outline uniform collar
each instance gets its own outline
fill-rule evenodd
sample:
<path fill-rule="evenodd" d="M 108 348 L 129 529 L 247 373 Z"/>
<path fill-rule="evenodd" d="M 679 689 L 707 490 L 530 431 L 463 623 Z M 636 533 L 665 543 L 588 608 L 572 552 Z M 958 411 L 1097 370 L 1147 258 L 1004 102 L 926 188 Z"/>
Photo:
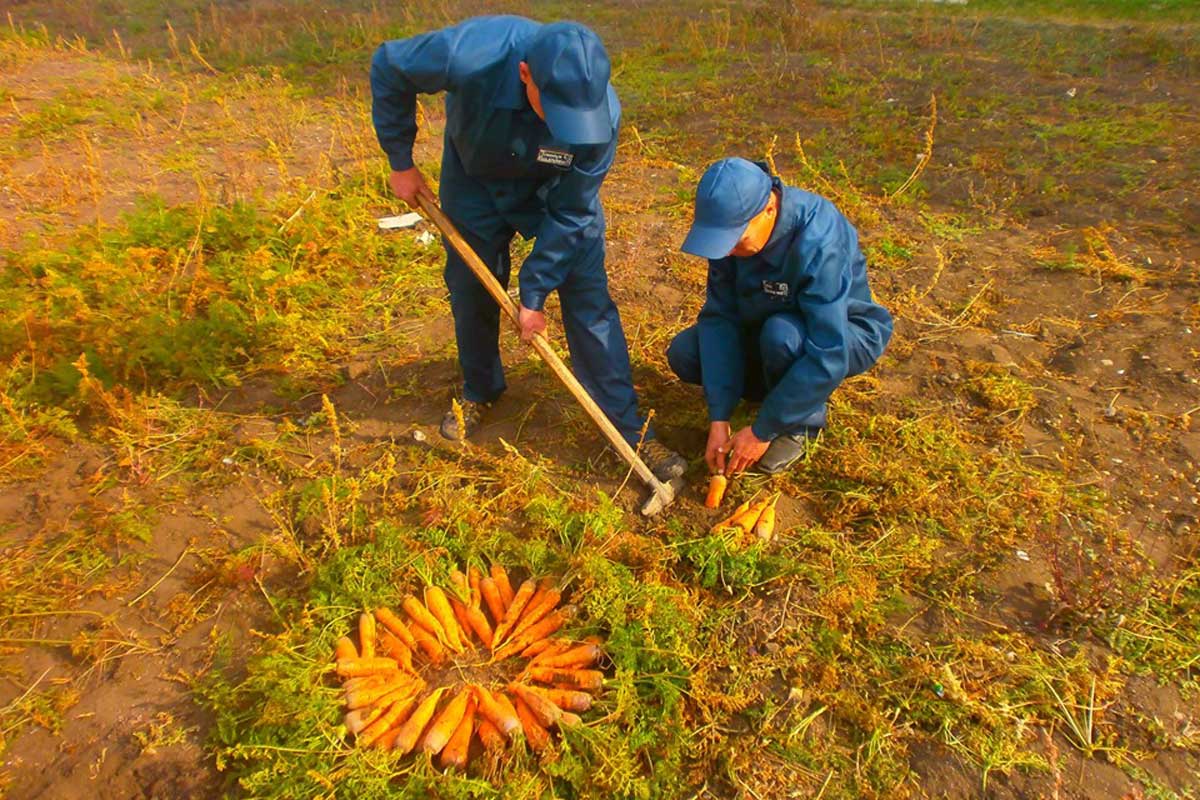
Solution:
<path fill-rule="evenodd" d="M 758 256 L 775 267 L 782 267 L 799 223 L 793 201 L 779 178 L 772 176 L 772 189 L 778 193 L 780 205 L 776 223 L 770 237 Z"/>

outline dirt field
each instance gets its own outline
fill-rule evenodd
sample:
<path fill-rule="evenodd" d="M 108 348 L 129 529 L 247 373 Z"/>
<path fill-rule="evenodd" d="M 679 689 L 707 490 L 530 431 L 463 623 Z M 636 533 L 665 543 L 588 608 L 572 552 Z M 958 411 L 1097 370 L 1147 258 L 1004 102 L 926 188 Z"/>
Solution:
<path fill-rule="evenodd" d="M 1200 274 L 1200 17 L 1188 2 L 1008 3 L 474 3 L 319 6 L 304 2 L 11 3 L 0 36 L 0 717 L 4 748 L 0 785 L 9 798 L 145 797 L 1192 798 L 1200 796 Z M 458 377 L 438 241 L 375 230 L 376 217 L 398 212 L 369 123 L 365 68 L 377 42 L 495 10 L 586 21 L 607 41 L 625 114 L 617 164 L 605 185 L 610 280 L 630 342 L 638 390 L 663 439 L 693 460 L 689 478 L 702 487 L 706 417 L 701 394 L 670 376 L 664 349 L 702 303 L 706 265 L 679 252 L 696 181 L 707 163 L 726 154 L 772 159 L 785 181 L 829 196 L 860 228 L 876 296 L 897 318 L 896 336 L 879 366 L 839 389 L 821 445 L 791 475 L 735 481 L 729 503 L 779 491 L 780 533 L 769 545 L 714 532 L 697 487 L 659 519 L 637 516 L 640 489 L 546 369 L 510 335 L 503 338 L 510 388 L 476 441 L 457 447 L 436 434 Z M 330 654 L 361 609 L 392 602 L 464 563 L 504 563 L 517 576 L 558 575 L 579 610 L 574 632 L 606 639 L 606 690 L 582 728 L 540 757 L 524 752 L 447 776 L 425 761 L 356 750 L 344 733 Z M 417 160 L 436 178 L 442 117 L 440 100 L 426 99 Z M 562 339 L 552 299 L 550 336 Z"/>

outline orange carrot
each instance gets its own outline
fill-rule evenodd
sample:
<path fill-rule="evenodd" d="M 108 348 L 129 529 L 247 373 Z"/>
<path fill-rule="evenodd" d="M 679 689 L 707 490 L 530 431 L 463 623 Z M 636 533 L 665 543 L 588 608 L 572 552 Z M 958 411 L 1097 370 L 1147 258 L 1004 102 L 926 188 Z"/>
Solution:
<path fill-rule="evenodd" d="M 593 697 L 589 693 L 575 690 L 551 688 L 546 688 L 535 686 L 526 686 L 527 690 L 535 693 L 545 698 L 565 711 L 582 712 L 589 710 L 593 702 Z"/>
<path fill-rule="evenodd" d="M 470 589 L 466 575 L 457 569 L 450 570 L 449 577 L 457 595 L 462 599 L 467 600 L 470 595 Z"/>
<path fill-rule="evenodd" d="M 512 683 L 508 687 L 533 713 L 539 724 L 547 728 L 556 726 L 563 712 L 559 707 L 546 698 L 528 690 L 522 685 L 518 683 Z"/>
<path fill-rule="evenodd" d="M 497 623 L 503 619 L 505 612 L 505 606 L 499 590 L 494 580 L 489 577 L 484 577 L 480 583 L 480 589 L 483 599 L 486 604 L 493 621 Z"/>
<path fill-rule="evenodd" d="M 575 689 L 589 690 L 593 691 L 601 688 L 603 683 L 603 673 L 597 670 L 579 669 L 557 669 L 538 667 L 532 667 L 527 670 L 529 678 L 538 682 Z"/>
<path fill-rule="evenodd" d="M 507 737 L 511 738 L 512 734 L 520 727 L 520 722 L 509 704 L 501 702 L 502 694 L 494 694 L 483 685 L 473 684 L 472 688 L 477 698 L 479 713 L 489 721 L 500 732 Z"/>
<path fill-rule="evenodd" d="M 504 617 L 496 627 L 493 636 L 493 647 L 505 640 L 508 634 L 515 626 L 536 590 L 537 584 L 533 579 L 527 579 L 520 587 L 506 611 Z"/>
<path fill-rule="evenodd" d="M 368 747 L 377 740 L 400 719 L 410 712 L 415 702 L 415 696 L 396 701 L 377 719 L 358 735 L 357 744 L 362 747 Z"/>
<path fill-rule="evenodd" d="M 558 725 L 560 729 L 566 727 L 574 727 L 582 724 L 582 719 L 576 714 L 565 711 L 559 717 Z"/>
<path fill-rule="evenodd" d="M 412 651 L 399 639 L 386 629 L 381 632 L 380 639 L 380 647 L 385 655 L 395 659 L 402 669 L 409 672 L 413 672 Z"/>
<path fill-rule="evenodd" d="M 500 564 L 492 564 L 490 570 L 490 574 L 499 591 L 505 610 L 511 605 L 514 599 L 514 592 L 506 570 Z"/>
<path fill-rule="evenodd" d="M 375 745 L 378 749 L 386 751 L 391 750 L 400 731 L 400 727 L 392 727 L 375 741 Z"/>
<path fill-rule="evenodd" d="M 491 721 L 490 719 L 484 717 L 479 720 L 477 732 L 479 738 L 485 749 L 491 752 L 503 749 L 505 742 L 505 737 Z"/>
<path fill-rule="evenodd" d="M 372 658 L 342 659 L 337 664 L 337 674 L 342 677 L 356 677 L 398 670 L 398 664 L 394 659 L 379 657 Z"/>
<path fill-rule="evenodd" d="M 364 729 L 369 723 L 367 716 L 369 712 L 365 709 L 356 709 L 348 712 L 344 717 L 344 725 L 349 733 L 356 735 Z"/>
<path fill-rule="evenodd" d="M 376 642 L 376 633 L 375 618 L 369 613 L 361 613 L 359 619 L 360 654 L 362 658 L 372 658 L 375 656 Z"/>
<path fill-rule="evenodd" d="M 549 745 L 550 739 L 548 731 L 539 723 L 530 708 L 518 696 L 515 701 L 515 709 L 529 747 L 536 752 L 542 751 Z"/>
<path fill-rule="evenodd" d="M 441 752 L 457 729 L 465 714 L 469 703 L 473 695 L 469 688 L 464 688 L 450 701 L 434 719 L 421 742 L 422 749 L 426 752 L 435 755 Z"/>
<path fill-rule="evenodd" d="M 375 610 L 376 619 L 411 650 L 415 649 L 417 645 L 415 640 L 407 625 L 393 612 L 384 606 Z"/>
<path fill-rule="evenodd" d="M 468 615 L 468 606 L 454 596 L 449 594 L 448 599 L 460 631 L 460 635 L 464 644 L 471 647 L 471 635 L 473 631 Z"/>
<path fill-rule="evenodd" d="M 745 533 L 749 533 L 754 530 L 755 525 L 763 512 L 770 504 L 770 499 L 765 499 L 750 506 L 750 508 L 733 518 L 730 524 L 739 528 Z"/>
<path fill-rule="evenodd" d="M 486 647 L 491 648 L 493 644 L 493 632 L 484 612 L 477 605 L 466 607 L 465 612 L 467 619 L 469 629 L 473 631 Z"/>
<path fill-rule="evenodd" d="M 421 702 L 403 724 L 393 744 L 393 748 L 402 755 L 412 751 L 436 710 L 446 687 L 440 687 L 436 689 Z"/>
<path fill-rule="evenodd" d="M 527 606 L 520 621 L 511 632 L 511 638 L 519 638 L 523 632 L 531 627 L 555 609 L 561 599 L 561 592 L 554 588 L 548 578 L 543 584 L 544 592 L 540 590 Z"/>
<path fill-rule="evenodd" d="M 467 572 L 470 595 L 470 604 L 476 608 L 480 607 L 482 576 L 479 570 L 475 566 L 470 565 Z"/>
<path fill-rule="evenodd" d="M 465 648 L 460 630 L 446 594 L 440 587 L 430 586 L 425 591 L 425 598 L 426 606 L 442 627 L 445 634 L 445 643 L 456 652 L 463 652 Z"/>
<path fill-rule="evenodd" d="M 751 500 L 747 500 L 737 507 L 732 514 L 713 525 L 711 529 L 713 531 L 732 525 L 734 520 L 740 515 L 748 511 L 751 506 Z"/>
<path fill-rule="evenodd" d="M 428 608 L 414 597 L 408 595 L 402 603 L 403 608 L 416 625 L 423 628 L 441 642 L 447 642 L 446 633 L 439 620 L 432 614 Z"/>
<path fill-rule="evenodd" d="M 467 708 L 461 720 L 440 755 L 439 763 L 445 769 L 452 767 L 462 769 L 466 767 L 471 739 L 475 729 L 475 713 L 477 701 L 473 693 L 469 690 L 463 690 L 468 698 Z"/>
<path fill-rule="evenodd" d="M 334 655 L 335 661 L 347 659 L 356 659 L 360 656 L 352 640 L 346 636 L 340 637 L 335 645 Z"/>
<path fill-rule="evenodd" d="M 573 615 L 575 611 L 575 606 L 564 606 L 524 631 L 520 636 L 514 639 L 494 654 L 494 658 L 501 659 L 520 652 L 535 642 L 551 635 L 564 625 Z"/>
<path fill-rule="evenodd" d="M 537 665 L 549 668 L 566 668 L 585 667 L 594 664 L 600 657 L 602 652 L 598 646 L 590 644 L 583 644 L 557 654 L 544 656 L 537 659 Z"/>
<path fill-rule="evenodd" d="M 446 654 L 446 648 L 436 639 L 434 635 L 421 626 L 415 625 L 410 629 L 417 644 L 430 660 L 435 665 L 442 663 Z"/>
<path fill-rule="evenodd" d="M 543 657 L 565 651 L 570 648 L 573 643 L 570 639 L 559 637 L 546 637 L 530 645 L 521 652 L 521 656 L 536 661 Z"/>
<path fill-rule="evenodd" d="M 727 486 L 727 478 L 722 474 L 717 473 L 711 477 L 705 502 L 705 506 L 710 509 L 715 509 L 719 507 L 723 499 Z"/>
<path fill-rule="evenodd" d="M 343 681 L 342 688 L 346 692 L 381 685 L 390 681 L 397 676 L 400 672 L 385 672 L 383 673 L 375 673 L 364 676 L 348 678 Z"/>
<path fill-rule="evenodd" d="M 381 685 L 353 690 L 345 693 L 345 703 L 348 708 L 353 709 L 369 706 L 377 700 L 399 688 L 408 686 L 416 682 L 411 678 L 397 671 L 395 679 Z"/>
<path fill-rule="evenodd" d="M 770 541 L 773 535 L 775 524 L 775 509 L 773 504 L 765 508 L 754 526 L 754 533 L 759 540 L 766 541 Z"/>

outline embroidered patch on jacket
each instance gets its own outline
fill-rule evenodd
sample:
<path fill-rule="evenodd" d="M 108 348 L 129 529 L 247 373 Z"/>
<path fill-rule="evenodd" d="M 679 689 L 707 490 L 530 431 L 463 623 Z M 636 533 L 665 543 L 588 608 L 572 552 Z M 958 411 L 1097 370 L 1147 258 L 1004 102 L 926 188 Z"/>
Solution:
<path fill-rule="evenodd" d="M 762 281 L 762 290 L 769 296 L 779 298 L 786 298 L 789 293 L 789 285 L 785 282 Z"/>
<path fill-rule="evenodd" d="M 564 170 L 568 169 L 573 165 L 574 156 L 571 152 L 543 147 L 539 147 L 535 160 L 539 163 L 546 164 Z"/>

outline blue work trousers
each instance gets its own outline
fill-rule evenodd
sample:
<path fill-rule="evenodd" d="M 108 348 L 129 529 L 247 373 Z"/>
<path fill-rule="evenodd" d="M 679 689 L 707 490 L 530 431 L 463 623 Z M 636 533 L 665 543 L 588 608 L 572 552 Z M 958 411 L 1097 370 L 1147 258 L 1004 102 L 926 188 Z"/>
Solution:
<path fill-rule="evenodd" d="M 808 328 L 799 312 L 782 312 L 769 316 L 760 327 L 742 327 L 740 340 L 745 367 L 743 399 L 757 402 L 763 400 L 802 354 Z M 697 326 L 693 325 L 675 336 L 667 351 L 668 363 L 679 378 L 687 383 L 704 385 Z M 848 377 L 862 373 L 874 364 L 883 348 L 869 331 L 852 323 L 848 327 Z M 823 428 L 826 424 L 826 410 L 824 405 L 820 410 L 798 421 L 794 429 L 785 433 L 800 433 L 806 428 Z"/>
<path fill-rule="evenodd" d="M 630 444 L 638 443 L 643 423 L 638 411 L 626 340 L 619 313 L 609 293 L 604 263 L 605 251 L 603 237 L 596 237 L 574 256 L 564 281 L 558 288 L 563 324 L 575 376 Z M 535 183 L 517 180 L 488 182 L 466 175 L 451 143 L 447 138 L 440 184 L 441 205 L 462 235 L 507 290 L 511 272 L 510 244 L 516 231 L 535 231 L 545 208 L 539 206 Z M 444 239 L 447 256 L 444 277 L 448 288 L 455 325 L 459 361 L 464 380 L 463 397 L 474 402 L 494 402 L 507 387 L 499 350 L 500 309 L 450 243 Z"/>

